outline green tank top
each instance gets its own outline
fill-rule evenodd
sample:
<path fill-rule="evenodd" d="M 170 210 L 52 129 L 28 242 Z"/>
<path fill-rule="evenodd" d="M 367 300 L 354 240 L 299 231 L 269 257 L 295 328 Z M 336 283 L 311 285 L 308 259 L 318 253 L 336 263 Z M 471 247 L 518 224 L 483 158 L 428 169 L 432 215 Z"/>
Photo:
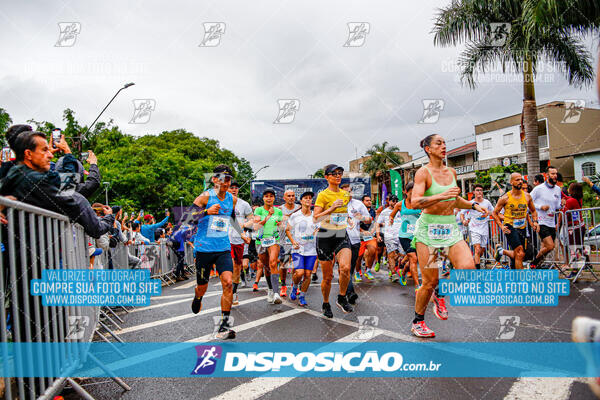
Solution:
<path fill-rule="evenodd" d="M 431 171 L 425 165 L 424 167 L 430 174 L 432 179 L 432 183 L 430 187 L 424 192 L 424 196 L 428 197 L 443 193 L 449 189 L 453 187 L 457 187 L 457 181 L 453 173 L 453 180 L 451 184 L 447 185 L 441 185 L 436 182 Z M 455 200 L 457 198 L 449 198 L 451 199 L 441 200 L 442 202 Z"/>

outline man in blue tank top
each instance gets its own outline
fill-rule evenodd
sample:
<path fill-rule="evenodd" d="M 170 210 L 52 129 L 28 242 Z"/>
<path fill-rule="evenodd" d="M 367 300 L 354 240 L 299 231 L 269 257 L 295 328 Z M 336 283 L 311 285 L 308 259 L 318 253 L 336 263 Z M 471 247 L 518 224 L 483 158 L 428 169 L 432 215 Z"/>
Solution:
<path fill-rule="evenodd" d="M 219 274 L 223 292 L 221 300 L 222 318 L 217 334 L 218 339 L 235 339 L 235 333 L 231 328 L 229 318 L 233 298 L 232 283 L 233 265 L 231 255 L 231 246 L 229 236 L 229 225 L 241 232 L 241 229 L 233 216 L 237 198 L 228 192 L 233 175 L 232 171 L 227 165 L 219 165 L 214 168 L 212 178 L 213 188 L 204 192 L 194 200 L 194 204 L 196 209 L 193 214 L 197 222 L 198 229 L 194 241 L 195 262 L 197 278 L 197 285 L 195 289 L 195 295 L 191 308 L 194 313 L 198 313 L 201 308 L 202 298 L 207 289 L 211 269 L 214 264 Z"/>

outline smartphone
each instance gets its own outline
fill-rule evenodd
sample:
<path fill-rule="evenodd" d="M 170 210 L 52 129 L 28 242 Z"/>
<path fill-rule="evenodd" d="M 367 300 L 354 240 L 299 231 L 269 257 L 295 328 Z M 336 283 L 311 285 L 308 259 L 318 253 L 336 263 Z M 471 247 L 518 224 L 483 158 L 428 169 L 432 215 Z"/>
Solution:
<path fill-rule="evenodd" d="M 58 128 L 52 131 L 53 148 L 57 148 L 57 143 L 59 143 L 61 138 L 62 132 L 62 130 Z"/>
<path fill-rule="evenodd" d="M 165 214 L 170 211 L 169 210 L 168 208 L 165 208 Z"/>
<path fill-rule="evenodd" d="M 89 153 L 87 152 L 82 152 L 80 156 L 80 158 L 82 162 L 86 161 L 89 155 Z"/>
<path fill-rule="evenodd" d="M 10 147 L 3 147 L 1 153 L 1 160 L 2 162 L 6 162 L 10 161 L 11 157 L 11 151 Z"/>

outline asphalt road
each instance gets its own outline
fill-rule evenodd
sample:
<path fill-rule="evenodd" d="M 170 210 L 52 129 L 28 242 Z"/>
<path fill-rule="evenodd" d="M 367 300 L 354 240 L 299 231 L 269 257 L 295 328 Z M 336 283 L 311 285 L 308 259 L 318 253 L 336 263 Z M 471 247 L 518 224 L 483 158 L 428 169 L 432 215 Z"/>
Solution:
<path fill-rule="evenodd" d="M 279 378 L 159 378 L 126 378 L 132 390 L 125 392 L 109 379 L 97 378 L 84 381 L 86 390 L 97 400 L 202 399 L 319 399 L 563 399 L 582 400 L 595 398 L 582 379 L 566 378 Z M 232 310 L 238 341 L 283 341 L 296 342 L 307 341 L 328 342 L 355 337 L 359 329 L 359 316 L 378 316 L 377 335 L 367 340 L 421 342 L 410 333 L 415 294 L 413 285 L 404 287 L 388 282 L 387 272 L 380 271 L 374 281 L 357 284 L 357 291 L 360 297 L 354 313 L 344 315 L 334 305 L 334 320 L 327 319 L 320 315 L 321 300 L 320 284 L 313 284 L 307 293 L 308 309 L 299 308 L 287 299 L 280 306 L 266 303 L 266 285 L 263 279 L 259 293 L 245 287 L 238 292 L 241 304 Z M 496 342 L 501 327 L 499 316 L 520 316 L 520 322 L 511 341 L 528 342 L 570 342 L 571 320 L 580 315 L 595 317 L 600 316 L 600 283 L 579 282 L 572 286 L 569 297 L 561 297 L 557 307 L 449 307 L 449 320 L 439 321 L 428 307 L 426 322 L 436 333 L 436 342 Z M 162 297 L 152 299 L 152 305 L 123 315 L 125 322 L 118 334 L 125 341 L 180 342 L 213 334 L 215 317 L 219 317 L 220 285 L 213 277 L 200 314 L 194 316 L 190 310 L 194 282 L 189 280 L 163 289 Z M 72 392 L 64 392 L 67 400 L 80 398 Z M 338 285 L 334 284 L 331 297 L 332 305 Z"/>

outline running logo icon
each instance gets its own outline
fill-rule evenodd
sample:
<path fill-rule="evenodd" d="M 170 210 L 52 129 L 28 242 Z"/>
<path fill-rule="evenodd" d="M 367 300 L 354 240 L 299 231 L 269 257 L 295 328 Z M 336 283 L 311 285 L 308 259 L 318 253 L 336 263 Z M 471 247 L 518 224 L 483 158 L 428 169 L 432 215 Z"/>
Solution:
<path fill-rule="evenodd" d="M 198 359 L 196 365 L 194 369 L 190 375 L 209 375 L 214 373 L 217 364 L 217 360 L 221 358 L 222 354 L 222 350 L 221 346 L 212 346 L 203 345 L 199 346 L 195 346 L 198 355 Z"/>
<path fill-rule="evenodd" d="M 225 33 L 226 25 L 224 22 L 207 22 L 203 24 L 205 33 L 202 41 L 199 45 L 199 47 L 215 47 L 220 44 L 222 35 Z"/>
<path fill-rule="evenodd" d="M 156 101 L 153 99 L 133 99 L 134 108 L 134 112 L 129 124 L 144 124 L 150 121 L 151 113 L 155 110 L 156 106 Z"/>
<path fill-rule="evenodd" d="M 279 111 L 276 120 L 272 123 L 277 124 L 288 124 L 294 122 L 295 116 L 299 109 L 300 103 L 299 99 L 279 99 L 278 101 Z"/>
<path fill-rule="evenodd" d="M 576 100 L 564 100 L 565 108 L 565 113 L 561 123 L 575 123 L 579 122 L 581 116 L 586 103 L 585 100 L 578 99 Z"/>
<path fill-rule="evenodd" d="M 348 38 L 342 47 L 360 47 L 364 45 L 367 35 L 370 31 L 370 23 L 366 22 L 351 22 L 347 24 L 349 31 Z"/>
<path fill-rule="evenodd" d="M 509 35 L 511 30 L 511 23 L 490 23 L 490 31 L 489 42 L 490 46 L 495 47 L 499 47 L 504 46 Z"/>
<path fill-rule="evenodd" d="M 72 47 L 75 43 L 78 35 L 81 31 L 81 24 L 78 22 L 63 22 L 58 24 L 60 30 L 58 39 L 54 46 L 57 47 Z"/>
<path fill-rule="evenodd" d="M 520 316 L 499 316 L 500 324 L 500 329 L 497 337 L 495 338 L 498 340 L 509 340 L 514 338 L 516 331 L 516 327 L 520 326 Z"/>
<path fill-rule="evenodd" d="M 87 316 L 69 316 L 68 324 L 69 323 L 68 329 L 68 333 L 66 339 L 78 340 L 83 339 L 84 336 L 85 328 L 89 326 L 89 322 L 90 318 Z"/>
<path fill-rule="evenodd" d="M 441 99 L 422 99 L 423 105 L 423 114 L 421 120 L 418 121 L 418 123 L 423 124 L 430 124 L 437 123 L 441 112 L 444 108 L 445 102 Z"/>

